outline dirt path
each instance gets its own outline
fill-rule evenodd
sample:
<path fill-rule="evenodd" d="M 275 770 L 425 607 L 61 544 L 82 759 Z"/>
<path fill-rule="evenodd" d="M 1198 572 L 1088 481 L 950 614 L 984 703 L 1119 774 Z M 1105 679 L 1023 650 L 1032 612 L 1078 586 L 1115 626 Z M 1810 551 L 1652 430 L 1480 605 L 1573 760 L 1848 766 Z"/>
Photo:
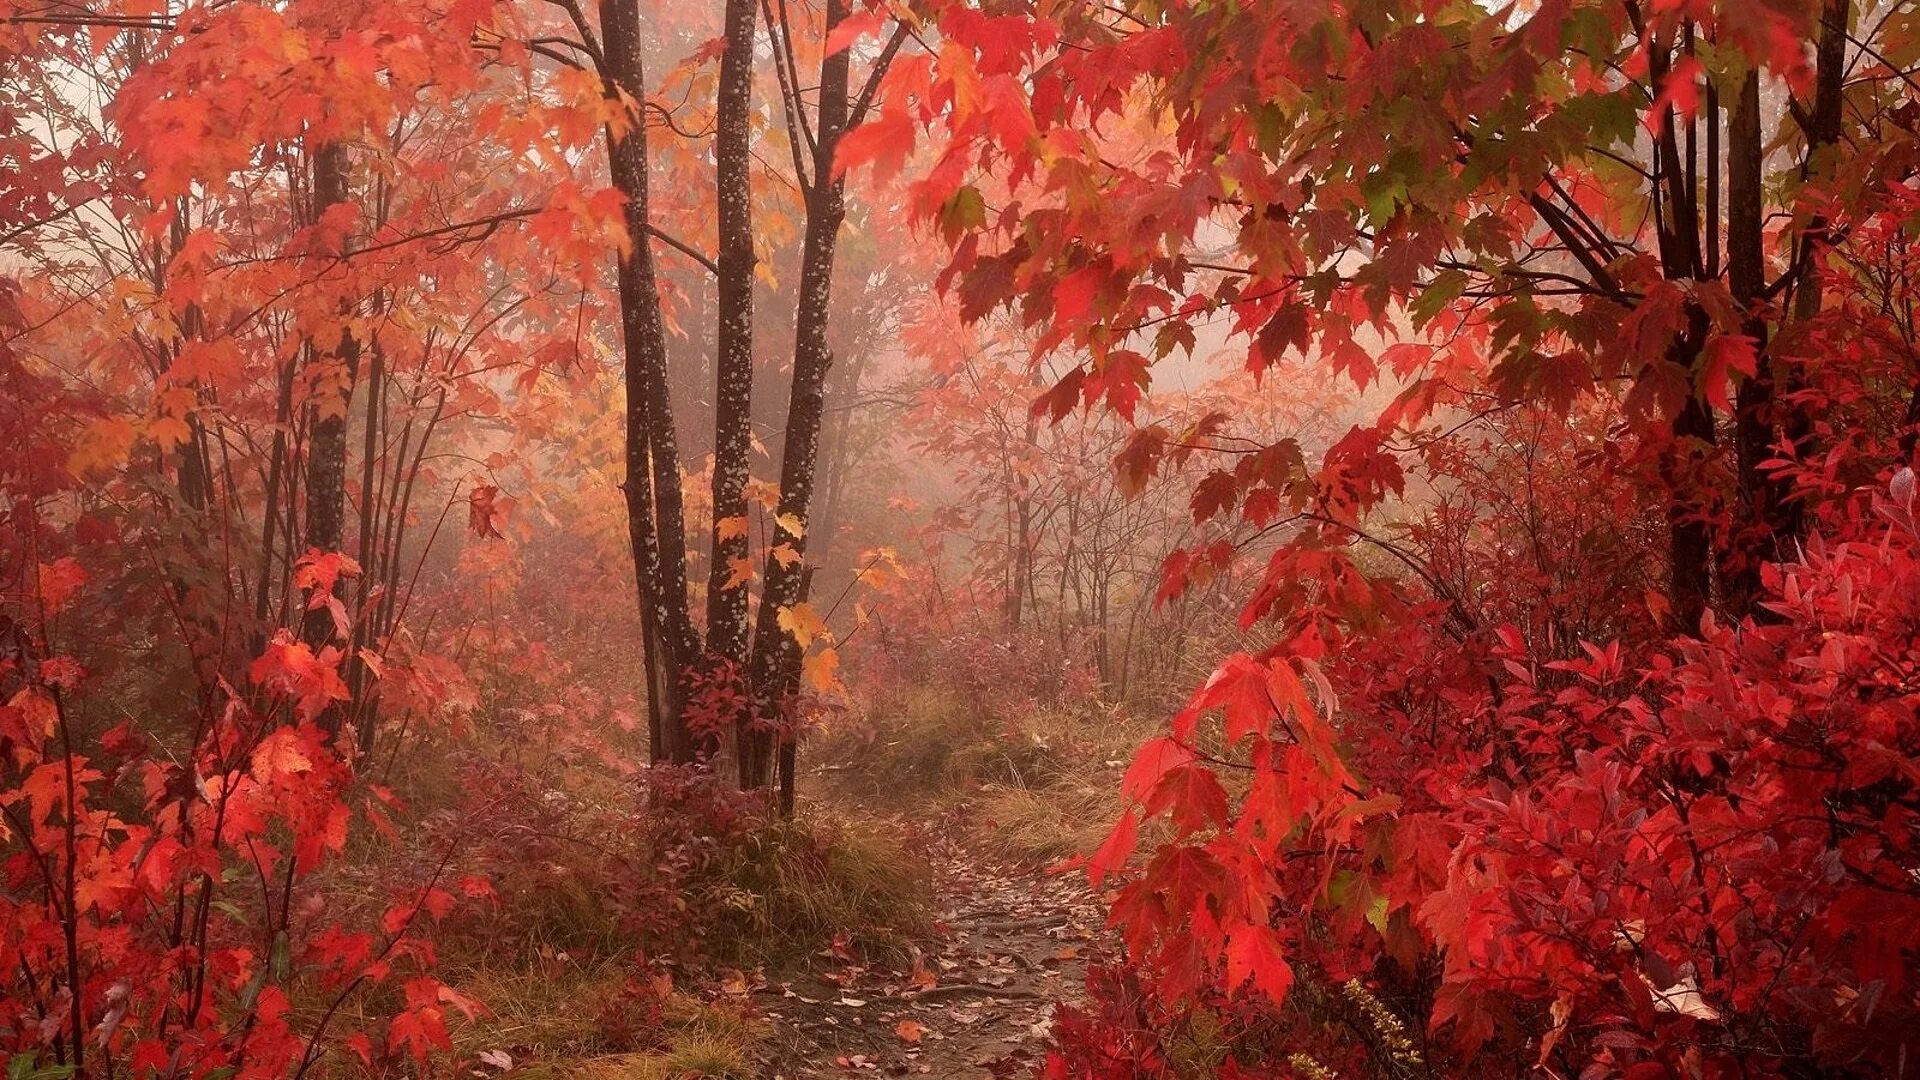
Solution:
<path fill-rule="evenodd" d="M 867 1071 L 890 1076 L 924 1075 L 959 1080 L 1026 1075 L 1040 1059 L 1056 1001 L 1074 1001 L 1082 994 L 1084 965 L 1101 943 L 1102 908 L 1078 875 L 1055 875 L 999 864 L 956 842 L 938 840 L 932 853 L 944 938 L 909 974 L 870 969 L 842 957 L 809 976 L 772 984 L 757 995 L 761 1008 L 778 1030 L 761 1076 L 773 1080 L 845 1076 Z"/>

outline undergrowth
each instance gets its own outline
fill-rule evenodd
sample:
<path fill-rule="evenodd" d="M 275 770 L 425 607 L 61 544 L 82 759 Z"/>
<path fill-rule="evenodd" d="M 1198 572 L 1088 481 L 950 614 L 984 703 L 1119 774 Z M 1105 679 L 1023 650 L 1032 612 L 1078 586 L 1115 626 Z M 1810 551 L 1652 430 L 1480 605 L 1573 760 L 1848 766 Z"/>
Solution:
<path fill-rule="evenodd" d="M 1120 814 L 1117 788 L 1123 766 L 1153 727 L 1118 708 L 1099 705 L 1091 695 L 1038 704 L 1028 695 L 995 696 L 963 693 L 948 685 L 922 681 L 864 701 L 855 714 L 821 736 L 811 751 L 826 763 L 819 771 L 838 796 L 860 803 L 932 814 L 928 807 L 965 808 L 978 845 L 1016 862 L 1047 866 L 1094 850 Z"/>

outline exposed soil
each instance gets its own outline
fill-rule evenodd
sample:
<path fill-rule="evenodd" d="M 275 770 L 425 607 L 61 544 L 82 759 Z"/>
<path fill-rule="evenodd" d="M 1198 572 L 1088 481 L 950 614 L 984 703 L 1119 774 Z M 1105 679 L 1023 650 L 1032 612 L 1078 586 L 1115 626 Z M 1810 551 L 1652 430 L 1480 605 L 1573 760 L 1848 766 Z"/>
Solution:
<path fill-rule="evenodd" d="M 1009 866 L 981 854 L 963 840 L 939 839 L 930 842 L 943 935 L 935 950 L 919 958 L 910 972 L 884 971 L 864 966 L 843 955 L 824 955 L 816 971 L 790 981 L 774 981 L 756 994 L 760 1008 L 777 1027 L 761 1075 L 770 1080 L 837 1077 L 869 1071 L 890 1076 L 924 1075 L 958 1080 L 1025 1075 L 1040 1061 L 1056 1003 L 1076 1001 L 1082 993 L 1084 965 L 1103 947 L 1103 909 L 1081 876 Z"/>

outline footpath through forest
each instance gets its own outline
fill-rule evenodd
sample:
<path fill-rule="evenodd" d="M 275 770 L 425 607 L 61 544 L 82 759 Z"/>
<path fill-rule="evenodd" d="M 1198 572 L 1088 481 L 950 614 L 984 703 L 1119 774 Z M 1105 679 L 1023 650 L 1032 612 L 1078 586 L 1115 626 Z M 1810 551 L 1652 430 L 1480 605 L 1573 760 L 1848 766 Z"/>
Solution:
<path fill-rule="evenodd" d="M 893 1076 L 923 1075 L 961 1080 L 1028 1075 L 1041 1058 L 1056 1004 L 1081 998 L 1086 964 L 1105 947 L 1103 906 L 1079 873 L 1053 873 L 999 862 L 959 837 L 937 837 L 929 840 L 937 894 L 940 937 L 904 973 L 866 966 L 844 950 L 828 950 L 811 973 L 755 989 L 759 1007 L 777 1029 L 762 1062 L 762 1076 L 776 1080 L 847 1076 L 864 1072 Z"/>

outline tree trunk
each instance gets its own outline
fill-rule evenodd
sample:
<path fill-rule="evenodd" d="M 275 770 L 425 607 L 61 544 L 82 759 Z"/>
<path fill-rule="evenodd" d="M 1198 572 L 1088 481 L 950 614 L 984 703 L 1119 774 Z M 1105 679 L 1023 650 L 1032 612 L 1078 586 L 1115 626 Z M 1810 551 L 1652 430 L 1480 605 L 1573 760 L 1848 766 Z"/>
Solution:
<path fill-rule="evenodd" d="M 344 550 L 345 486 L 348 444 L 348 415 L 359 364 L 360 346 L 350 328 L 343 328 L 331 356 L 344 368 L 344 378 L 333 396 L 320 398 L 313 406 L 308 449 L 305 488 L 305 547 L 329 554 Z M 349 159 L 345 144 L 333 142 L 322 145 L 314 155 L 313 222 L 321 222 L 331 208 L 349 203 Z M 331 614 L 325 609 L 308 610 L 304 619 L 304 637 L 316 650 L 336 634 Z M 351 303 L 342 305 L 342 320 L 351 315 Z M 345 255 L 347 245 L 343 240 L 341 255 Z M 336 583 L 336 591 L 343 590 L 343 583 Z"/>
<path fill-rule="evenodd" d="M 687 600 L 686 544 L 679 464 L 667 378 L 666 343 L 650 241 L 647 139 L 643 116 L 635 113 L 626 132 L 607 131 L 611 181 L 624 196 L 629 243 L 618 268 L 627 399 L 625 492 L 639 603 L 654 618 L 656 649 L 647 659 L 650 693 L 661 695 L 661 749 L 666 761 L 685 764 L 702 759 L 711 751 L 711 739 L 686 728 L 684 710 L 688 672 L 702 654 Z M 610 92 L 640 103 L 645 94 L 637 0 L 601 0 L 600 13 Z"/>
<path fill-rule="evenodd" d="M 1729 116 L 1727 245 L 1729 286 L 1736 303 L 1746 313 L 1745 332 L 1755 340 L 1756 374 L 1742 381 L 1737 391 L 1735 424 L 1737 483 L 1740 514 L 1724 571 L 1729 609 L 1736 618 L 1753 614 L 1760 591 L 1760 568 L 1772 550 L 1772 538 L 1779 527 L 1780 493 L 1759 467 L 1771 454 L 1774 441 L 1774 375 L 1766 351 L 1769 326 L 1757 308 L 1765 288 L 1762 220 L 1764 147 L 1761 131 L 1758 72 L 1750 72 L 1741 86 Z"/>
<path fill-rule="evenodd" d="M 735 568 L 746 565 L 749 555 L 744 490 L 749 474 L 753 372 L 754 270 L 750 173 L 749 118 L 755 26 L 755 0 L 726 0 L 725 47 L 721 60 L 716 117 L 716 187 L 718 218 L 717 349 L 715 404 L 715 457 L 712 478 L 713 525 L 707 615 L 707 649 L 717 674 L 744 684 L 748 664 L 747 581 Z M 752 786 L 748 757 L 755 711 L 748 707 L 735 720 L 741 787 Z"/>
<path fill-rule="evenodd" d="M 769 783 L 773 729 L 791 731 L 791 703 L 798 690 L 801 654 L 796 642 L 778 622 L 779 612 L 801 601 L 805 579 L 805 532 L 816 476 L 816 461 L 824 408 L 824 385 L 832 360 L 827 335 L 836 244 L 845 217 L 844 184 L 833 174 L 834 159 L 849 113 L 849 50 L 842 49 L 822 59 L 819 87 L 812 188 L 809 193 L 796 317 L 795 360 L 780 481 L 779 522 L 797 522 L 798 532 L 776 523 L 773 547 L 787 546 L 804 558 L 785 561 L 768 556 L 755 630 L 752 687 L 765 724 L 742 747 L 742 779 L 757 787 Z M 847 17 L 847 0 L 826 0 L 825 32 L 828 36 Z"/>
<path fill-rule="evenodd" d="M 1712 592 L 1712 534 L 1706 515 L 1708 493 L 1703 486 L 1699 464 L 1705 447 L 1714 441 L 1714 413 L 1698 389 L 1691 389 L 1671 423 L 1671 446 L 1667 449 L 1665 466 L 1669 489 L 1669 591 L 1675 628 L 1681 633 L 1697 633 Z M 1654 144 L 1655 182 L 1653 192 L 1662 273 L 1669 279 L 1697 279 L 1704 271 L 1697 193 L 1688 185 L 1689 165 L 1679 150 L 1673 108 L 1666 106 Z M 1690 389 L 1707 333 L 1706 316 L 1695 303 L 1688 312 L 1689 329 L 1672 344 L 1666 359 L 1682 368 Z M 1672 73 L 1666 43 L 1649 41 L 1649 71 L 1656 86 L 1663 86 Z"/>
<path fill-rule="evenodd" d="M 1832 176 L 1833 162 L 1827 153 L 1839 144 L 1843 120 L 1847 30 L 1851 17 L 1851 0 L 1824 0 L 1816 54 L 1816 90 L 1806 123 L 1807 148 L 1802 180 L 1815 181 L 1822 175 Z M 1831 238 L 1827 216 L 1817 211 L 1810 216 L 1796 249 L 1793 319 L 1802 324 L 1818 316 L 1824 299 L 1819 267 Z M 1812 420 L 1803 407 L 1790 403 L 1783 411 L 1783 433 L 1798 461 L 1812 456 Z M 1789 550 L 1807 531 L 1803 506 L 1798 500 L 1784 503 L 1778 545 Z M 1797 370 L 1789 366 L 1786 380 L 1789 394 L 1802 382 Z M 1807 348 L 1801 362 L 1810 362 L 1815 351 Z"/>

